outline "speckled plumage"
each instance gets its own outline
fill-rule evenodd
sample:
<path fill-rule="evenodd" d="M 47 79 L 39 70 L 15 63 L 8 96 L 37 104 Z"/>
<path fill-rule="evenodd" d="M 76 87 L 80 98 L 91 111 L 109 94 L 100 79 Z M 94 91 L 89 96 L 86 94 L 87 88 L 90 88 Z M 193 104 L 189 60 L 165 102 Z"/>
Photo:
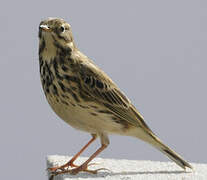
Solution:
<path fill-rule="evenodd" d="M 145 123 L 143 118 L 130 101 L 120 90 L 112 80 L 86 56 L 79 51 L 74 42 L 70 25 L 61 19 L 54 18 L 50 18 L 40 23 L 39 36 L 39 51 L 40 73 L 42 85 L 48 102 L 57 115 L 71 126 L 77 129 L 88 132 L 94 136 L 92 137 L 99 136 L 101 140 L 102 146 L 106 147 L 109 143 L 108 134 L 117 134 L 137 137 L 147 142 L 155 147 L 165 154 L 183 168 L 187 167 L 191 168 L 191 166 L 178 155 L 166 146 L 159 140 Z M 87 163 L 83 164 L 84 168 L 77 167 L 71 173 L 75 174 L 82 170 L 87 170 Z"/>

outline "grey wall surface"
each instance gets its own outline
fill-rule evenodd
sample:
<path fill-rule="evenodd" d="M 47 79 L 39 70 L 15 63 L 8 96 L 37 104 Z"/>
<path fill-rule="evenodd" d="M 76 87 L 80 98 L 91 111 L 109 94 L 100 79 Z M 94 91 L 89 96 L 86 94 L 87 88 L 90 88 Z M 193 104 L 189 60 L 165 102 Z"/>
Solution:
<path fill-rule="evenodd" d="M 20 1 L 1 1 L 0 8 L 1 27 L 0 32 L 0 88 L 0 124 L 0 179 L 19 179 L 23 180 L 34 179 L 46 179 L 46 170 L 45 159 L 48 154 L 73 155 L 89 140 L 90 135 L 73 129 L 57 117 L 47 103 L 40 84 L 38 54 L 38 26 L 40 21 L 48 17 L 62 17 L 71 24 L 76 43 L 80 50 L 95 61 L 120 87 L 144 116 L 148 124 L 161 139 L 186 159 L 192 162 L 207 163 L 206 129 L 207 85 L 206 81 L 207 73 L 207 1 L 191 0 L 176 0 L 172 1 L 160 0 L 148 0 L 144 1 L 132 0 L 127 1 L 115 0 L 98 1 L 94 0 L 82 1 L 78 0 L 56 1 L 46 0 Z M 164 155 L 148 145 L 134 138 L 114 135 L 110 138 L 111 144 L 100 156 L 110 158 L 143 159 L 164 161 L 168 160 Z M 88 156 L 98 148 L 100 141 L 96 141 L 83 155 Z"/>

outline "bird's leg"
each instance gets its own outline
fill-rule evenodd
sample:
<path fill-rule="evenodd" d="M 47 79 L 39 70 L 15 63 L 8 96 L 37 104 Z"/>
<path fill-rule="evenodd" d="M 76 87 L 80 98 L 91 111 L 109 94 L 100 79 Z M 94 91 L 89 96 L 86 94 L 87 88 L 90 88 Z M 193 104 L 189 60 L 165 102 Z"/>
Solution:
<path fill-rule="evenodd" d="M 88 171 L 87 172 L 95 174 L 99 171 L 97 170 L 101 170 L 103 168 L 95 170 L 88 170 L 87 169 L 89 163 L 90 162 L 100 153 L 108 146 L 103 144 L 102 145 L 95 153 L 90 156 L 88 160 L 86 160 L 83 164 L 76 168 L 71 170 L 71 174 L 76 174 L 80 172 L 81 171 L 86 171 L 86 170 Z"/>
<path fill-rule="evenodd" d="M 80 155 L 93 141 L 96 141 L 94 140 L 98 137 L 97 136 L 96 134 L 92 134 L 92 139 L 78 152 L 70 161 L 65 164 L 61 166 L 57 167 L 48 168 L 48 170 L 52 172 L 56 172 L 58 170 L 63 170 L 68 167 L 80 167 L 78 166 L 73 163 Z"/>
<path fill-rule="evenodd" d="M 100 170 L 102 170 L 106 168 L 102 168 L 95 170 L 88 170 L 87 168 L 89 163 L 100 153 L 108 146 L 109 142 L 109 140 L 107 134 L 103 133 L 101 135 L 100 133 L 101 142 L 102 146 L 94 153 L 81 165 L 80 166 L 73 169 L 60 171 L 61 172 L 56 172 L 51 175 L 53 176 L 57 176 L 55 175 L 69 173 L 74 175 L 82 171 L 83 171 L 95 174 Z"/>
<path fill-rule="evenodd" d="M 57 176 L 55 175 L 69 173 L 73 175 L 74 175 L 82 171 L 94 174 L 98 174 L 96 173 L 100 170 L 102 170 L 106 168 L 102 168 L 94 170 L 89 170 L 87 169 L 89 162 L 90 162 L 100 153 L 108 146 L 106 145 L 102 145 L 95 153 L 90 156 L 88 160 L 87 160 L 81 165 L 80 166 L 73 169 L 64 170 L 52 173 L 52 176 Z"/>

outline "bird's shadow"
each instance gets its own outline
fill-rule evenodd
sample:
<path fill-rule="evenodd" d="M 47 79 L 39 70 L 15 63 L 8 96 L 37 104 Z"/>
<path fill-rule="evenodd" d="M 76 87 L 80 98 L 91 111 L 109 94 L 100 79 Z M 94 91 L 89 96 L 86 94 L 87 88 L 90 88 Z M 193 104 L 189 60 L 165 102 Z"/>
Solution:
<path fill-rule="evenodd" d="M 63 180 L 65 178 L 96 178 L 109 176 L 126 175 L 148 175 L 152 174 L 150 175 L 163 174 L 180 174 L 189 173 L 191 172 L 181 171 L 132 171 L 116 172 L 108 171 L 106 172 L 100 172 L 96 174 L 91 174 L 83 172 L 76 175 L 65 174 L 61 175 L 57 175 L 53 180 Z"/>

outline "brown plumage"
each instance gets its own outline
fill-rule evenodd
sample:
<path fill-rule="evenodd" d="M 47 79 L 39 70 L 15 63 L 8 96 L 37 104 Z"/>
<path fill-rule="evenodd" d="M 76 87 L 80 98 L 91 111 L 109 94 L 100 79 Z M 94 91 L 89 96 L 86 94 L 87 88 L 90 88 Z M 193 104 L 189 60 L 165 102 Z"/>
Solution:
<path fill-rule="evenodd" d="M 150 144 L 165 154 L 182 168 L 191 168 L 193 167 L 167 146 L 163 144 L 147 125 L 141 115 L 132 104 L 128 98 L 124 95 L 113 81 L 86 56 L 79 51 L 74 42 L 70 25 L 61 19 L 53 18 L 49 18 L 49 19 L 42 21 L 39 28 L 39 55 L 41 82 L 47 99 L 50 105 L 59 117 L 73 127 L 80 130 L 88 132 L 92 135 L 92 139 L 68 163 L 60 167 L 49 168 L 53 175 L 56 175 L 62 173 L 67 173 L 75 174 L 81 171 L 95 173 L 98 171 L 92 171 L 87 169 L 88 163 L 105 148 L 107 147 L 109 143 L 108 134 L 117 134 L 136 137 Z M 74 160 L 82 153 L 85 148 L 97 138 L 95 137 L 100 137 L 102 146 L 84 163 L 80 167 L 73 164 Z M 76 168 L 66 170 L 65 168 L 69 166 Z"/>

